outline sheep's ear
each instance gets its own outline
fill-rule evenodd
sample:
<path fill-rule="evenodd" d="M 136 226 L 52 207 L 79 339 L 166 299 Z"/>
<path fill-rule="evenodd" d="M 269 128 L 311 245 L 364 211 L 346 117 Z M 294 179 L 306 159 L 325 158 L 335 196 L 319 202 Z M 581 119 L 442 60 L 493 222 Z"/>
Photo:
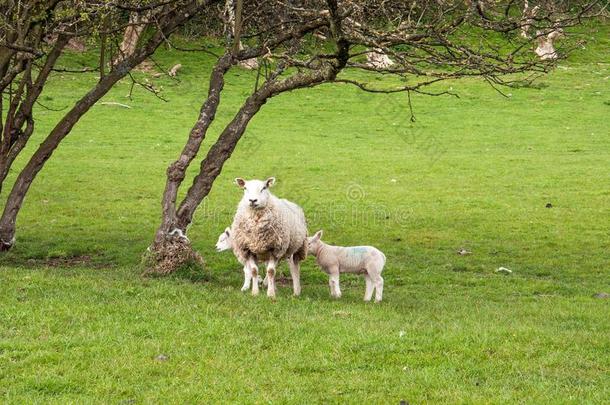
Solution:
<path fill-rule="evenodd" d="M 236 178 L 235 177 L 234 183 L 241 188 L 244 188 L 245 186 L 245 180 L 242 178 L 238 178 L 240 177 Z"/>
<path fill-rule="evenodd" d="M 224 232 L 228 235 L 226 236 L 230 236 L 230 229 L 231 228 L 227 227 Z"/>
<path fill-rule="evenodd" d="M 275 183 L 276 180 L 275 177 L 269 177 L 265 182 L 265 186 L 268 188 L 272 187 Z"/>
<path fill-rule="evenodd" d="M 313 241 L 315 241 L 321 239 L 321 237 L 323 233 L 323 232 L 324 231 L 320 230 L 316 232 L 313 237 Z"/>

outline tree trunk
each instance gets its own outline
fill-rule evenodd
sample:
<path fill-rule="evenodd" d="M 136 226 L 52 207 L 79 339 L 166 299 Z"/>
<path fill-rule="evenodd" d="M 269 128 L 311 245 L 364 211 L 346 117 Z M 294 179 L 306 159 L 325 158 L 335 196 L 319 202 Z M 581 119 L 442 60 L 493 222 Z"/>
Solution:
<path fill-rule="evenodd" d="M 220 173 L 225 162 L 231 155 L 246 129 L 249 122 L 272 95 L 264 91 L 255 93 L 249 97 L 232 120 L 225 128 L 217 141 L 210 149 L 208 153 L 201 163 L 199 174 L 194 178 L 193 183 L 189 189 L 177 212 L 177 224 L 181 229 L 185 229 L 191 223 L 195 210 L 208 194 L 214 181 Z"/>
<path fill-rule="evenodd" d="M 186 228 L 182 228 L 178 226 L 176 214 L 176 201 L 178 189 L 185 177 L 186 171 L 191 162 L 195 158 L 206 135 L 208 129 L 214 119 L 220 100 L 221 93 L 224 86 L 224 76 L 232 64 L 232 58 L 230 54 L 226 54 L 218 60 L 212 72 L 210 79 L 210 85 L 208 91 L 208 97 L 201 109 L 199 117 L 191 131 L 187 142 L 182 151 L 180 157 L 169 166 L 167 170 L 167 179 L 162 201 L 162 222 L 155 236 L 155 244 L 161 244 L 171 232 L 176 229 L 186 234 Z"/>
<path fill-rule="evenodd" d="M 4 183 L 12 165 L 16 158 L 26 145 L 34 129 L 34 122 L 30 117 L 28 120 L 27 125 L 24 131 L 18 131 L 19 133 L 16 137 L 17 139 L 7 152 L 3 150 L 0 154 L 0 193 L 1 193 Z"/>
<path fill-rule="evenodd" d="M 77 102 L 75 106 L 64 116 L 40 145 L 18 176 L 6 202 L 0 222 L 0 250 L 8 250 L 13 245 L 14 241 L 16 217 L 21 207 L 26 194 L 35 177 L 60 143 L 82 116 L 120 79 L 125 76 L 130 69 L 126 61 L 124 66 L 120 66 L 98 83 L 98 85 Z"/>
<path fill-rule="evenodd" d="M 146 44 L 138 49 L 119 63 L 106 75 L 98 82 L 96 86 L 77 102 L 72 108 L 58 123 L 40 145 L 18 176 L 8 197 L 0 221 L 0 251 L 10 250 L 14 243 L 16 218 L 23 203 L 25 196 L 36 176 L 62 140 L 67 136 L 73 127 L 86 112 L 103 96 L 110 90 L 115 83 L 127 75 L 129 71 L 151 55 L 165 39 L 179 26 L 191 18 L 199 10 L 206 5 L 193 1 L 187 6 L 167 17 L 162 27 L 148 40 Z"/>
<path fill-rule="evenodd" d="M 16 158 L 26 145 L 34 129 L 34 121 L 32 117 L 32 110 L 34 105 L 41 93 L 48 77 L 69 40 L 67 36 L 59 36 L 56 41 L 46 60 L 44 65 L 38 74 L 34 83 L 27 86 L 27 92 L 24 100 L 20 105 L 18 109 L 7 112 L 7 124 L 3 132 L 2 144 L 0 148 L 0 192 L 7 176 L 13 163 Z M 24 124 L 26 125 L 25 129 L 21 130 Z M 26 80 L 25 76 L 22 80 Z"/>

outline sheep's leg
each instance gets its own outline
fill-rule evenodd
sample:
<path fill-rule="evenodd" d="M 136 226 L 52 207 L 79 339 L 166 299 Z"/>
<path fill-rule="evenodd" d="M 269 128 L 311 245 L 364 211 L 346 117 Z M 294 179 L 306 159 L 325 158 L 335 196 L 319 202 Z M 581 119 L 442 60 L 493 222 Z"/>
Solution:
<path fill-rule="evenodd" d="M 365 274 L 365 282 L 366 286 L 364 298 L 364 301 L 369 301 L 371 300 L 374 288 L 373 280 L 371 278 L 368 274 Z"/>
<path fill-rule="evenodd" d="M 275 259 L 271 258 L 267 263 L 267 277 L 268 281 L 267 290 L 267 296 L 274 299 L 276 295 L 275 284 L 275 274 L 277 261 Z"/>
<path fill-rule="evenodd" d="M 301 292 L 300 277 L 300 263 L 294 259 L 294 256 L 291 256 L 288 261 L 289 266 L 293 285 L 293 292 L 294 296 L 299 296 Z"/>
<path fill-rule="evenodd" d="M 375 280 L 375 302 L 380 302 L 382 301 L 383 289 L 384 282 L 383 278 L 379 275 L 378 275 Z"/>
<path fill-rule="evenodd" d="M 249 258 L 246 263 L 246 265 L 248 268 L 252 280 L 257 280 L 258 272 L 258 268 L 255 260 L 251 258 Z M 257 295 L 259 294 L 259 287 L 257 282 L 253 282 L 255 283 L 252 283 L 252 295 L 256 296 Z"/>
<path fill-rule="evenodd" d="M 244 266 L 243 270 L 244 274 L 244 283 L 241 289 L 241 291 L 246 291 L 250 289 L 251 279 L 252 281 L 252 275 L 251 270 L 247 267 L 249 266 Z"/>
<path fill-rule="evenodd" d="M 330 293 L 333 298 L 340 298 L 341 296 L 340 288 L 339 283 L 339 273 L 338 269 L 330 269 L 329 276 L 329 281 Z"/>

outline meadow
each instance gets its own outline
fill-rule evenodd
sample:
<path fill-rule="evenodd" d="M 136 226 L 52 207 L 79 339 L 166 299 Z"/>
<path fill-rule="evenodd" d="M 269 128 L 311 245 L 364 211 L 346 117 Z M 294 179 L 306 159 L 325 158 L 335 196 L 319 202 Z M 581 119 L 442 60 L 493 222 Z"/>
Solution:
<path fill-rule="evenodd" d="M 134 75 L 163 88 L 164 102 L 136 85 L 132 99 L 126 98 L 132 82 L 124 79 L 102 101 L 126 104 L 132 108 L 99 103 L 86 115 L 52 157 L 31 188 L 18 221 L 16 247 L 0 257 L 0 403 L 392 403 L 606 403 L 610 397 L 610 300 L 594 296 L 610 289 L 610 28 L 601 24 L 586 35 L 587 44 L 532 87 L 504 89 L 505 98 L 479 79 L 441 83 L 436 89 L 453 89 L 461 98 L 412 96 L 416 122 L 411 123 L 405 95 L 373 95 L 339 83 L 285 94 L 270 100 L 255 118 L 197 214 L 188 235 L 206 261 L 205 271 L 164 278 L 142 278 L 140 260 L 158 225 L 165 168 L 177 156 L 204 99 L 213 57 L 163 48 L 154 57 L 161 66 L 183 65 L 177 80 L 140 73 Z M 278 181 L 273 193 L 299 203 L 305 210 L 311 233 L 324 228 L 326 242 L 344 245 L 372 244 L 386 253 L 384 302 L 363 303 L 364 279 L 342 275 L 342 299 L 331 300 L 326 279 L 310 257 L 302 267 L 303 296 L 293 299 L 285 263 L 277 301 L 240 292 L 243 272 L 232 254 L 213 250 L 218 234 L 229 225 L 242 192 L 231 182 L 235 177 L 262 178 L 274 175 Z M 98 78 L 94 73 L 55 74 L 40 101 L 36 132 L 25 155 L 30 154 L 65 109 Z M 235 69 L 228 74 L 226 90 L 206 148 L 252 88 L 256 73 Z M 73 54 L 62 63 L 75 68 L 91 61 L 91 54 Z M 509 275 L 495 272 L 500 266 L 513 270 Z"/>

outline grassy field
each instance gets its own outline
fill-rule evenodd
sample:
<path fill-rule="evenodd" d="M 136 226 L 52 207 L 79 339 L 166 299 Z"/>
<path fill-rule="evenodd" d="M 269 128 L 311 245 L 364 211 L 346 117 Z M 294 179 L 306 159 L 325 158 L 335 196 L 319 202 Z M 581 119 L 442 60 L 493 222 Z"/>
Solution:
<path fill-rule="evenodd" d="M 131 109 L 99 104 L 77 125 L 34 183 L 18 221 L 17 246 L 0 259 L 0 403 L 338 403 L 550 403 L 607 403 L 610 396 L 610 300 L 592 297 L 610 289 L 610 29 L 600 26 L 585 48 L 539 82 L 539 88 L 508 89 L 506 99 L 481 81 L 469 80 L 442 84 L 438 89 L 452 87 L 462 98 L 414 96 L 417 123 L 410 124 L 405 95 L 377 96 L 332 84 L 271 99 L 255 119 L 193 222 L 189 235 L 206 260 L 206 272 L 196 278 L 141 279 L 139 261 L 158 223 L 165 168 L 176 157 L 199 111 L 213 59 L 197 54 L 163 50 L 154 58 L 162 65 L 183 64 L 179 83 L 166 78 L 149 79 L 164 89 L 165 103 L 137 87 L 132 101 L 126 98 L 131 83 L 123 80 L 103 101 L 129 104 Z M 213 252 L 217 236 L 230 222 L 241 193 L 231 182 L 234 177 L 278 177 L 275 193 L 303 205 L 312 231 L 324 229 L 327 242 L 346 245 L 374 244 L 387 254 L 384 303 L 363 304 L 364 280 L 342 276 L 343 299 L 335 301 L 329 298 L 326 278 L 309 258 L 302 268 L 303 295 L 292 299 L 288 283 L 281 285 L 277 302 L 239 292 L 243 275 L 233 255 Z M 95 75 L 55 75 L 41 101 L 55 110 L 68 106 L 96 80 Z M 227 91 L 209 139 L 213 139 L 253 86 L 254 73 L 237 70 L 229 74 Z M 62 113 L 39 108 L 36 137 L 31 140 L 29 153 Z M 73 55 L 65 63 L 75 67 L 92 55 Z M 501 265 L 514 271 L 508 276 L 494 272 Z M 473 252 L 469 256 L 455 254 L 460 247 Z"/>

